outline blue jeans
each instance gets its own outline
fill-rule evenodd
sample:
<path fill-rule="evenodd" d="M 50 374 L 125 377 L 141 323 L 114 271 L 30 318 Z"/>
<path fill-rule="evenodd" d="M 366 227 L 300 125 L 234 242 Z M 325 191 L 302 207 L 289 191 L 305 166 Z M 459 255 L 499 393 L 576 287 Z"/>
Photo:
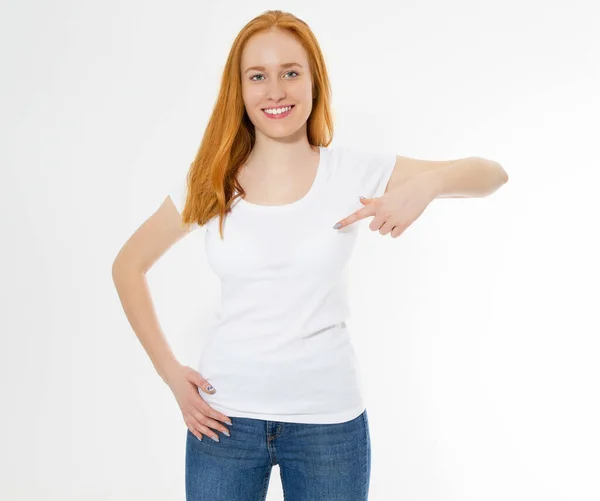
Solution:
<path fill-rule="evenodd" d="M 236 417 L 231 417 L 230 438 L 218 431 L 220 441 L 216 442 L 204 434 L 201 442 L 188 428 L 186 442 L 185 475 L 186 501 L 265 501 L 272 465 L 279 465 L 281 479 L 285 501 L 364 501 L 368 499 L 371 459 L 371 448 L 367 414 L 366 409 L 361 415 L 347 422 L 330 424 L 293 423 Z"/>

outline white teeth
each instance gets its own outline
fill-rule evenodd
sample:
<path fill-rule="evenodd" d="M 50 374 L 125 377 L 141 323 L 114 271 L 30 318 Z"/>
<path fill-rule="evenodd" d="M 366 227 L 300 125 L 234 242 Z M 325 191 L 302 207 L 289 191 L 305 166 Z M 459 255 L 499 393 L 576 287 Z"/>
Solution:
<path fill-rule="evenodd" d="M 291 109 L 291 106 L 289 106 L 289 107 L 277 109 L 267 109 L 263 110 L 267 113 L 272 114 L 280 114 L 285 112 Z"/>

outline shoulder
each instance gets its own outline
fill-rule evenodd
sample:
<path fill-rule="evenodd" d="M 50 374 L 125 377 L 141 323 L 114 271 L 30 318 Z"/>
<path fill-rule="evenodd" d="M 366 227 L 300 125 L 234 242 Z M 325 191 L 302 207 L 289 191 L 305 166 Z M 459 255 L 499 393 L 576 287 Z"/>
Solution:
<path fill-rule="evenodd" d="M 337 186 L 346 187 L 353 195 L 358 192 L 368 198 L 382 196 L 396 164 L 397 158 L 396 153 L 382 148 L 360 145 L 336 145 L 332 150 L 332 161 L 331 172 Z"/>
<path fill-rule="evenodd" d="M 396 161 L 396 154 L 394 151 L 361 145 L 354 145 L 340 144 L 330 148 L 333 168 L 347 171 L 351 170 L 360 171 L 370 171 L 380 169 L 387 169 L 390 165 L 394 165 Z"/>

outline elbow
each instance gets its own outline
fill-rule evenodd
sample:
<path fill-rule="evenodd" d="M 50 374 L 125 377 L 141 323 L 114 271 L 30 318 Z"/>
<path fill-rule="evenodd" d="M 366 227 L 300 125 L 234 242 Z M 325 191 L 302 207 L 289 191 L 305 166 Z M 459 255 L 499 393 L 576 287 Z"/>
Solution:
<path fill-rule="evenodd" d="M 117 283 L 123 269 L 123 264 L 119 258 L 118 256 L 113 262 L 111 270 L 111 274 L 113 282 L 113 283 Z"/>
<path fill-rule="evenodd" d="M 129 260 L 128 261 L 120 251 L 112 263 L 111 273 L 112 279 L 115 284 L 116 285 L 123 276 L 133 270 L 134 268 Z"/>
<path fill-rule="evenodd" d="M 499 178 L 502 184 L 505 184 L 509 179 L 508 173 L 506 171 L 502 166 L 502 165 L 497 162 L 494 162 L 496 168 L 499 174 Z"/>
<path fill-rule="evenodd" d="M 146 275 L 147 268 L 143 267 L 136 262 L 120 254 L 119 254 L 112 263 L 111 274 L 113 282 L 116 286 L 124 277 L 128 277 L 132 274 Z"/>

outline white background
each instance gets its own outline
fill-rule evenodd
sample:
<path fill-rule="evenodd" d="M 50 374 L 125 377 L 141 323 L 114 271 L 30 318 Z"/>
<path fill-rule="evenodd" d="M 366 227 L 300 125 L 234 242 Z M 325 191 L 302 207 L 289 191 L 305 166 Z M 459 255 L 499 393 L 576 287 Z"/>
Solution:
<path fill-rule="evenodd" d="M 185 173 L 196 152 L 215 99 L 228 50 L 242 25 L 269 8 L 288 10 L 308 22 L 320 42 L 332 80 L 336 144 L 358 144 L 420 159 L 443 160 L 477 155 L 500 162 L 510 176 L 509 182 L 488 198 L 435 200 L 417 221 L 397 240 L 364 227 L 351 266 L 351 329 L 366 392 L 372 439 L 371 501 L 452 501 L 599 500 L 600 443 L 598 282 L 600 58 L 600 19 L 595 1 L 442 1 L 345 3 L 329 2 L 53 1 L 3 2 L 0 18 L 1 90 L 1 331 L 0 496 L 3 500 L 184 500 L 185 424 L 171 392 L 157 375 L 125 318 L 111 278 L 111 265 L 122 244 L 163 201 L 174 180 Z M 193 363 L 202 344 L 202 325 L 213 312 L 219 283 L 205 259 L 201 230 L 175 245 L 147 275 L 162 327 L 182 363 Z M 273 471 L 267 500 L 282 500 L 278 466 Z"/>

